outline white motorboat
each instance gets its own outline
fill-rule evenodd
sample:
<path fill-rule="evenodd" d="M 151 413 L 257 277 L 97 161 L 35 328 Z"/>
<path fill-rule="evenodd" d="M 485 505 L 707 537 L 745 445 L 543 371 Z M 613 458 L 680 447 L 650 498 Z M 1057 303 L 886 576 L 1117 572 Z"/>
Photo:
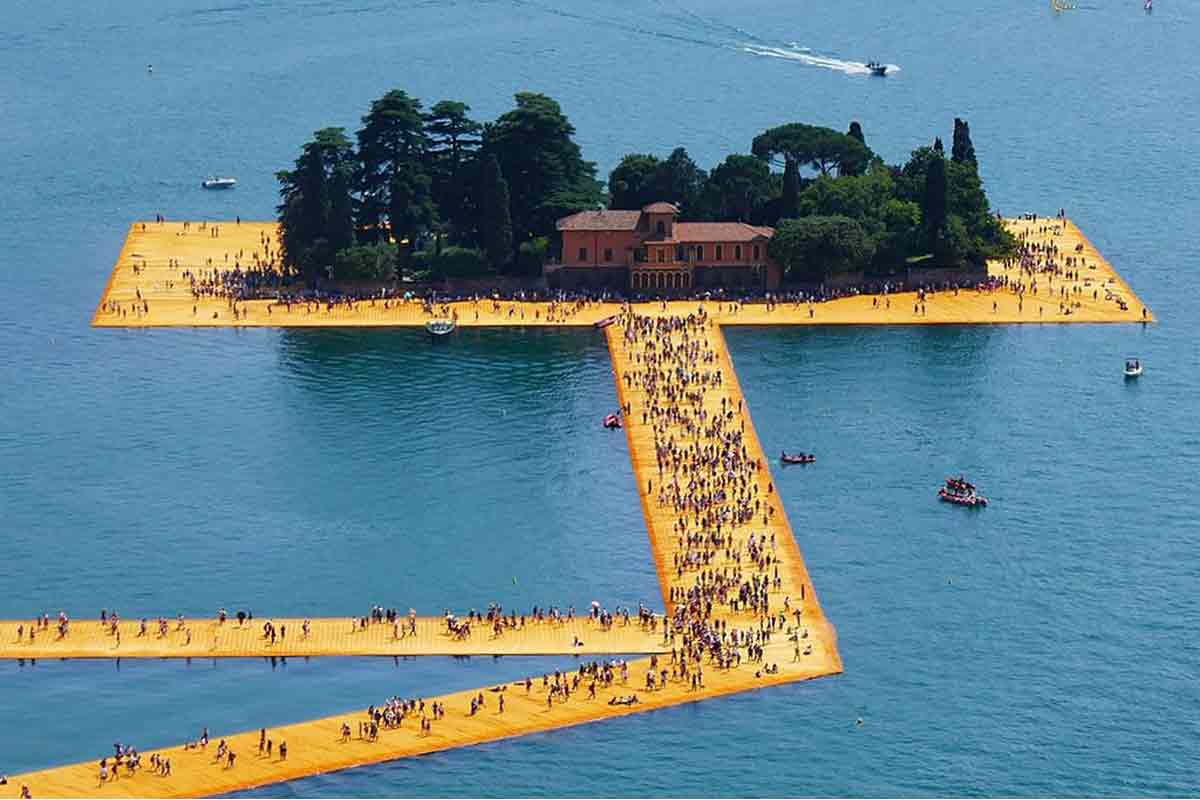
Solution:
<path fill-rule="evenodd" d="M 1139 358 L 1130 358 L 1125 360 L 1124 373 L 1125 379 L 1133 379 L 1139 377 L 1143 372 L 1143 366 Z"/>
<path fill-rule="evenodd" d="M 202 182 L 202 187 L 208 189 L 229 189 L 237 185 L 237 179 L 230 177 L 219 177 L 211 176 Z"/>
<path fill-rule="evenodd" d="M 453 332 L 457 326 L 453 319 L 441 318 L 439 319 L 432 319 L 425 322 L 424 326 L 426 331 L 433 337 L 440 337 L 445 336 Z"/>
<path fill-rule="evenodd" d="M 872 75 L 881 77 L 887 75 L 888 65 L 872 61 L 867 63 L 866 67 L 870 70 Z"/>

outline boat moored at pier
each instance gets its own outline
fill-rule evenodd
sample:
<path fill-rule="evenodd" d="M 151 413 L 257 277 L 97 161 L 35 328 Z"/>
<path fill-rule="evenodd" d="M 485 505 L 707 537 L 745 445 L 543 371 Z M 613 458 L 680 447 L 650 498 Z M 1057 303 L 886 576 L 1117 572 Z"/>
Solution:
<path fill-rule="evenodd" d="M 454 319 L 444 318 L 427 320 L 424 324 L 425 329 L 434 339 L 446 336 L 453 332 L 457 328 Z"/>

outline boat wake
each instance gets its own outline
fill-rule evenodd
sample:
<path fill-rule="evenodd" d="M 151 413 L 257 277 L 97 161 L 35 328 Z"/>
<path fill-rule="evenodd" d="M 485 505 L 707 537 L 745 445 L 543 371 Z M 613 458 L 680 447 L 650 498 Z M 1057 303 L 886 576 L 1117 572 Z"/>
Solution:
<path fill-rule="evenodd" d="M 643 13 L 622 12 L 618 9 L 607 9 L 602 13 L 591 13 L 565 9 L 542 0 L 507 0 L 523 12 L 538 12 L 563 18 L 591 26 L 601 26 L 638 35 L 760 56 L 787 60 L 815 67 L 833 70 L 849 75 L 871 75 L 871 70 L 865 63 L 817 53 L 794 42 L 786 43 L 766 39 L 742 27 L 700 14 L 673 0 L 658 0 L 659 19 L 666 25 L 647 27 Z M 888 75 L 901 71 L 899 65 L 886 64 Z"/>
<path fill-rule="evenodd" d="M 794 43 L 787 46 L 776 46 L 747 43 L 737 47 L 743 52 L 758 56 L 787 60 L 843 73 L 849 75 L 871 75 L 871 70 L 866 63 L 815 53 L 806 47 L 799 46 Z M 891 75 L 900 71 L 900 66 L 893 64 L 887 64 L 887 74 Z"/>

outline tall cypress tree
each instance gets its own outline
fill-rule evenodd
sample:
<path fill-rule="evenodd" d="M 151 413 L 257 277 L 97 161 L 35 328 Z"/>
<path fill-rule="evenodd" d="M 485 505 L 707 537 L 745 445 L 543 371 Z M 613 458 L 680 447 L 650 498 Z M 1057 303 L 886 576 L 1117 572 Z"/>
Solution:
<path fill-rule="evenodd" d="M 959 163 L 964 163 L 977 166 L 976 155 L 970 135 L 969 126 L 966 121 L 956 117 L 954 121 L 954 130 L 952 146 L 952 161 Z"/>
<path fill-rule="evenodd" d="M 947 220 L 947 190 L 946 167 L 944 158 L 940 154 L 930 161 L 926 175 L 925 189 L 922 207 L 923 223 L 929 249 L 933 252 L 938 251 L 938 243 Z"/>
<path fill-rule="evenodd" d="M 501 171 L 499 162 L 495 155 L 489 153 L 484 157 L 480 178 L 480 188 L 481 234 L 485 250 L 491 263 L 499 269 L 512 259 L 513 234 L 510 210 L 510 199 L 508 185 Z"/>
<path fill-rule="evenodd" d="M 800 187 L 799 162 L 791 158 L 786 158 L 782 182 L 781 217 L 792 218 L 798 214 L 798 202 Z"/>

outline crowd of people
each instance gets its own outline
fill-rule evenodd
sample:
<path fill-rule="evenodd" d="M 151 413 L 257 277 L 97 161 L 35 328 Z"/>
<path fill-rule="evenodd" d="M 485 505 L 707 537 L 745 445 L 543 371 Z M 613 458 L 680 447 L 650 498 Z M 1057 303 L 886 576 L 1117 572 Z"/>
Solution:
<path fill-rule="evenodd" d="M 782 564 L 772 523 L 777 506 L 769 500 L 775 489 L 760 453 L 751 450 L 746 437 L 747 414 L 742 401 L 726 388 L 722 359 L 708 334 L 714 324 L 702 306 L 689 316 L 644 317 L 627 312 L 623 321 L 623 340 L 630 363 L 620 374 L 627 396 L 639 398 L 639 409 L 626 402 L 625 415 L 636 414 L 652 431 L 655 451 L 654 476 L 646 479 L 645 495 L 672 518 L 671 581 L 667 594 L 672 607 L 667 634 L 676 675 L 701 688 L 703 660 L 721 669 L 737 667 L 744 659 L 760 663 L 773 634 L 785 632 L 798 638 L 806 587 L 791 583 Z M 793 608 L 790 594 L 784 594 L 782 610 L 772 604 L 788 588 L 795 590 L 801 603 Z"/>
<path fill-rule="evenodd" d="M 220 260 L 208 257 L 202 263 L 184 264 L 180 259 L 167 259 L 172 276 L 158 280 L 156 288 L 188 287 L 193 301 L 192 315 L 199 318 L 201 301 L 222 299 L 234 321 L 249 319 L 246 301 L 266 299 L 265 314 L 345 316 L 364 313 L 389 315 L 406 310 L 459 321 L 488 319 L 512 322 L 570 324 L 582 312 L 601 303 L 632 302 L 660 302 L 662 298 L 597 289 L 563 290 L 524 288 L 443 291 L 445 287 L 396 281 L 363 285 L 316 282 L 305 284 L 283 270 L 280 244 L 261 231 L 256 249 L 224 253 Z M 810 318 L 815 318 L 817 305 L 849 297 L 872 296 L 872 310 L 890 310 L 893 296 L 905 292 L 919 294 L 913 306 L 913 316 L 927 316 L 926 299 L 934 295 L 968 290 L 1016 295 L 1018 312 L 1023 314 L 1025 297 L 1045 294 L 1063 316 L 1079 312 L 1085 295 L 1111 302 L 1128 311 L 1128 298 L 1107 280 L 1101 286 L 1081 277 L 1082 271 L 1096 267 L 1096 261 L 1089 264 L 1081 243 L 1069 254 L 1061 253 L 1055 238 L 1067 232 L 1065 210 L 1052 217 L 1024 214 L 1013 228 L 1019 244 L 1018 252 L 1003 261 L 1004 272 L 978 277 L 964 273 L 959 278 L 908 285 L 903 278 L 877 279 L 768 292 L 733 289 L 708 289 L 691 293 L 687 298 L 707 301 L 736 314 L 749 304 L 771 313 L 790 306 L 792 311 L 806 309 Z M 151 313 L 149 299 L 138 286 L 132 299 L 104 299 L 100 312 L 120 319 L 141 318 Z M 220 226 L 200 222 L 194 230 L 220 239 Z M 148 264 L 145 259 L 131 263 L 135 276 L 140 276 Z M 176 235 L 189 236 L 194 227 L 186 221 Z M 204 312 L 219 320 L 221 313 L 210 305 Z M 1045 304 L 1038 303 L 1038 316 L 1045 315 Z M 993 300 L 993 312 L 999 311 L 999 299 Z"/>

